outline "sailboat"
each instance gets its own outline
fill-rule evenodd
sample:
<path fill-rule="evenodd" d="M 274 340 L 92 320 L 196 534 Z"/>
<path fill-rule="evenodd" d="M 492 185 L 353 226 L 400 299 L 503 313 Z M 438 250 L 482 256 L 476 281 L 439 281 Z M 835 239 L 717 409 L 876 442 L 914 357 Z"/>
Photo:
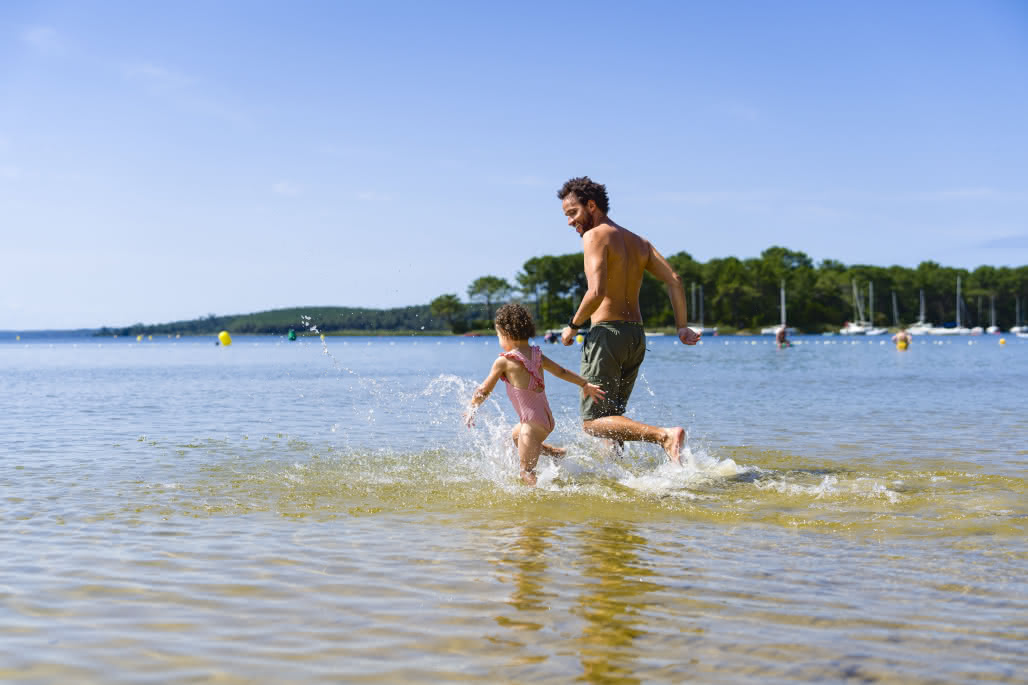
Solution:
<path fill-rule="evenodd" d="M 934 335 L 970 335 L 972 330 L 962 325 L 962 313 L 965 307 L 961 293 L 961 277 L 957 276 L 956 306 L 956 323 L 955 327 L 933 327 L 929 332 Z"/>
<path fill-rule="evenodd" d="M 913 324 L 906 329 L 911 335 L 919 335 L 930 334 L 934 326 L 925 320 L 925 301 L 924 290 L 920 289 L 920 310 L 918 321 Z"/>
<path fill-rule="evenodd" d="M 1015 324 L 1009 331 L 1021 337 L 1028 334 L 1028 326 L 1024 325 L 1020 303 L 1021 303 L 1021 297 L 1015 295 Z"/>
<path fill-rule="evenodd" d="M 845 335 L 866 335 L 870 325 L 864 320 L 862 303 L 855 280 L 852 280 L 852 289 L 854 306 L 855 320 L 846 322 L 840 330 L 840 334 Z"/>
<path fill-rule="evenodd" d="M 765 327 L 760 330 L 761 335 L 776 335 L 780 328 L 785 328 L 787 335 L 795 335 L 797 331 L 793 328 L 786 325 L 786 305 L 784 279 L 780 286 L 780 324 L 775 326 Z"/>
<path fill-rule="evenodd" d="M 717 327 L 704 327 L 704 306 L 703 285 L 699 283 L 699 296 L 698 323 L 689 323 L 688 326 L 703 335 L 717 335 Z M 691 288 L 691 307 L 690 312 L 697 313 L 697 301 L 696 294 L 697 284 L 693 282 Z"/>
<path fill-rule="evenodd" d="M 1000 333 L 1000 328 L 996 324 L 995 295 L 990 295 L 990 326 L 985 331 L 990 334 L 995 334 Z"/>
<path fill-rule="evenodd" d="M 875 327 L 873 323 L 874 319 L 873 314 L 873 291 L 873 281 L 869 282 L 868 301 L 869 320 L 867 330 L 865 331 L 865 335 L 883 335 L 888 332 L 886 328 L 880 327 Z"/>

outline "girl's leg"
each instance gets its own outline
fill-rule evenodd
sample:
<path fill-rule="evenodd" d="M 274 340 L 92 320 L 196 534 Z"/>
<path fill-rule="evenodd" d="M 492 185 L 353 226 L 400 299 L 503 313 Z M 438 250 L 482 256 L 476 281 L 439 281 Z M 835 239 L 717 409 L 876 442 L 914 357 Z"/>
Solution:
<path fill-rule="evenodd" d="M 565 456 L 567 451 L 565 448 L 557 447 L 547 443 L 543 443 L 541 446 L 541 453 L 559 459 Z M 516 448 L 518 447 L 519 437 L 524 424 L 519 423 L 514 426 L 512 433 L 512 440 Z"/>
<path fill-rule="evenodd" d="M 536 476 L 534 471 L 543 446 L 543 441 L 551 431 L 543 426 L 532 423 L 520 423 L 521 428 L 517 442 L 521 469 L 520 474 L 522 481 L 528 485 L 536 485 Z"/>

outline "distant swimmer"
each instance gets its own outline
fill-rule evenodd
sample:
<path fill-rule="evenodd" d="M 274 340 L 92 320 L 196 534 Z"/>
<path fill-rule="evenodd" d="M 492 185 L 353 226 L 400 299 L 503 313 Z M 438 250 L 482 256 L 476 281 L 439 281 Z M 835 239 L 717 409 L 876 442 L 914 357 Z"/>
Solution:
<path fill-rule="evenodd" d="M 892 337 L 892 340 L 896 345 L 898 349 L 905 350 L 909 346 L 912 341 L 912 335 L 905 329 L 900 331 Z"/>
<path fill-rule="evenodd" d="M 520 304 L 512 303 L 503 306 L 495 314 L 495 328 L 500 345 L 504 351 L 495 361 L 488 376 L 476 390 L 465 416 L 466 425 L 473 426 L 475 413 L 501 379 L 505 382 L 508 396 L 518 415 L 519 423 L 513 428 L 512 439 L 519 453 L 521 480 L 528 485 L 536 485 L 535 469 L 541 452 L 559 458 L 566 452 L 543 442 L 556 426 L 544 388 L 544 371 L 581 387 L 584 396 L 599 400 L 603 398 L 604 391 L 572 372 L 560 366 L 542 354 L 538 346 L 530 345 L 529 341 L 536 333 L 531 314 Z"/>
<path fill-rule="evenodd" d="M 775 337 L 777 348 L 785 348 L 790 346 L 791 344 L 787 339 L 787 330 L 785 326 L 781 326 L 776 329 Z"/>
<path fill-rule="evenodd" d="M 618 446 L 625 441 L 644 441 L 659 444 L 673 462 L 679 463 L 686 432 L 680 427 L 655 427 L 623 416 L 645 353 L 645 339 L 639 297 L 644 273 L 648 272 L 667 285 L 679 339 L 686 346 L 696 345 L 701 335 L 687 326 L 686 298 L 681 279 L 668 262 L 649 241 L 615 223 L 608 217 L 609 201 L 605 186 L 585 177 L 569 179 L 558 192 L 567 221 L 582 238 L 585 270 L 588 287 L 579 307 L 561 333 L 562 343 L 567 346 L 574 342 L 577 330 L 591 320 L 590 332 L 582 347 L 581 375 L 606 391 L 606 398 L 583 397 L 580 405 L 584 431 L 595 436 L 610 439 Z"/>

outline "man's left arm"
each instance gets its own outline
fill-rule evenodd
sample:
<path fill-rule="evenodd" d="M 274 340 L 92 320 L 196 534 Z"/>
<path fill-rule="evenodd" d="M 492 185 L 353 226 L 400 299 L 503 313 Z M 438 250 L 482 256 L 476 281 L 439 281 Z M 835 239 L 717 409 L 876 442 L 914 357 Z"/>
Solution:
<path fill-rule="evenodd" d="M 606 243 L 597 235 L 587 232 L 583 239 L 584 263 L 584 269 L 587 281 L 587 290 L 576 313 L 572 317 L 571 322 L 581 327 L 587 323 L 594 312 L 598 309 L 606 295 L 607 273 Z M 571 345 L 577 331 L 570 326 L 566 326 L 562 332 L 562 341 L 565 346 Z"/>

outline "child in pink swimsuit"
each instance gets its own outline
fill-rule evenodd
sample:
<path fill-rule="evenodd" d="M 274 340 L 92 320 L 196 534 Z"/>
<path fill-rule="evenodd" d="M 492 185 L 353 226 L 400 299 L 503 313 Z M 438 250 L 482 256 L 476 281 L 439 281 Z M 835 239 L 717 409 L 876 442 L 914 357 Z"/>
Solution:
<path fill-rule="evenodd" d="M 542 354 L 540 348 L 529 344 L 529 339 L 535 336 L 535 327 L 530 314 L 521 304 L 503 305 L 496 313 L 495 328 L 503 351 L 494 363 L 488 376 L 475 392 L 465 417 L 468 427 L 472 426 L 476 411 L 501 379 L 505 382 L 508 396 L 518 415 L 519 421 L 511 434 L 520 456 L 520 474 L 522 481 L 529 485 L 536 485 L 535 468 L 541 452 L 554 456 L 562 456 L 565 451 L 542 442 L 556 426 L 545 394 L 543 371 L 548 371 L 558 377 L 581 387 L 584 393 L 597 400 L 603 399 L 604 391 L 573 372 L 563 368 Z"/>

